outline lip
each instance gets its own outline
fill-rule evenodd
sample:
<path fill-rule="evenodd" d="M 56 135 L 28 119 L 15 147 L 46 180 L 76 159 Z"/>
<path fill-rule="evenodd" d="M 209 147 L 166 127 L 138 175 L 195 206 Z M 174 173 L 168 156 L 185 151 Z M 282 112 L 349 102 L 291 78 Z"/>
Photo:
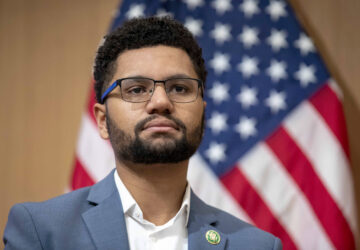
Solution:
<path fill-rule="evenodd" d="M 144 131 L 163 132 L 167 132 L 173 130 L 179 130 L 179 128 L 173 121 L 169 120 L 161 120 L 155 119 L 157 120 L 153 120 L 145 124 L 144 128 L 143 129 Z"/>

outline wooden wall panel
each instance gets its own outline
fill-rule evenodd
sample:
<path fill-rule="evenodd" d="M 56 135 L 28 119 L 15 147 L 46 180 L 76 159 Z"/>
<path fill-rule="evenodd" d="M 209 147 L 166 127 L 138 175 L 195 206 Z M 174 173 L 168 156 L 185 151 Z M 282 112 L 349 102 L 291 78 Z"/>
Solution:
<path fill-rule="evenodd" d="M 84 0 L 73 1 L 69 0 L 54 1 L 38 0 L 1 0 L 0 5 L 0 116 L 0 157 L 1 161 L 0 174 L 0 186 L 2 201 L 0 207 L 0 232 L 2 236 L 10 206 L 17 202 L 43 200 L 63 193 L 68 185 L 81 114 L 84 108 L 89 88 L 92 66 L 92 62 L 98 43 L 107 30 L 110 20 L 118 1 Z"/>
<path fill-rule="evenodd" d="M 0 193 L 2 200 L 0 207 L 0 234 L 2 235 L 10 206 L 17 202 L 43 200 L 62 193 L 68 185 L 80 119 L 86 100 L 91 72 L 92 61 L 99 41 L 107 29 L 113 12 L 118 3 L 117 0 L 104 1 L 98 0 L 31 0 L 0 0 L 0 157 L 1 161 L 0 172 Z M 357 31 L 360 26 L 360 9 L 358 0 L 339 1 L 335 0 L 291 0 L 311 34 L 315 35 L 316 42 L 332 73 L 344 91 L 346 117 L 348 124 L 355 181 L 358 197 L 360 193 L 360 136 L 358 128 L 360 127 L 360 70 L 360 35 Z"/>

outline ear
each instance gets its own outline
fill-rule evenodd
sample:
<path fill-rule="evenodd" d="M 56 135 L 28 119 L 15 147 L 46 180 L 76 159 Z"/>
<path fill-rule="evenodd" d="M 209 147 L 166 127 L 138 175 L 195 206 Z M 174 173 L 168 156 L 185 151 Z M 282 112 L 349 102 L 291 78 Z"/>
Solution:
<path fill-rule="evenodd" d="M 104 139 L 109 139 L 109 134 L 107 129 L 106 120 L 106 108 L 105 104 L 95 103 L 93 107 L 93 110 L 94 114 L 97 124 L 100 136 Z"/>
<path fill-rule="evenodd" d="M 205 101 L 203 101 L 204 109 L 206 108 L 207 104 L 207 102 Z"/>

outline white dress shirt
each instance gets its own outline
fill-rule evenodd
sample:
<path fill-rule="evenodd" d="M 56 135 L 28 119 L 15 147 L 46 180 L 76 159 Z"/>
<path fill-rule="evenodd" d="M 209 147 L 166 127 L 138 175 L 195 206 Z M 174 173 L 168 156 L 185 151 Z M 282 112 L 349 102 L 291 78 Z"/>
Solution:
<path fill-rule="evenodd" d="M 190 208 L 190 187 L 188 183 L 187 185 L 182 204 L 176 215 L 166 223 L 164 225 L 158 226 L 144 219 L 143 214 L 140 208 L 119 177 L 117 171 L 114 171 L 114 175 L 116 186 L 118 190 L 122 204 L 125 220 L 129 244 L 130 250 L 188 250 L 188 237 L 187 226 Z"/>

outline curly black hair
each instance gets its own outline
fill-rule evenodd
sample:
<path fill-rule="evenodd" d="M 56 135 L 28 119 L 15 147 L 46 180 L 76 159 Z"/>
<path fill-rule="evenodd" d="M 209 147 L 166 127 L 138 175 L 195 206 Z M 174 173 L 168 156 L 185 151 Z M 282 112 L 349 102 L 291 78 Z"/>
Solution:
<path fill-rule="evenodd" d="M 189 56 L 193 64 L 195 71 L 200 79 L 205 83 L 207 73 L 204 60 L 202 56 L 202 50 L 197 43 L 190 31 L 184 27 L 181 23 L 169 17 L 149 17 L 145 18 L 138 18 L 132 19 L 126 22 L 120 27 L 115 30 L 104 37 L 104 42 L 98 49 L 95 60 L 94 71 L 94 75 L 95 83 L 94 87 L 97 101 L 100 102 L 102 94 L 105 90 L 115 73 L 116 61 L 119 55 L 126 50 L 136 49 L 146 47 L 150 47 L 158 45 L 164 45 L 183 49 Z"/>

